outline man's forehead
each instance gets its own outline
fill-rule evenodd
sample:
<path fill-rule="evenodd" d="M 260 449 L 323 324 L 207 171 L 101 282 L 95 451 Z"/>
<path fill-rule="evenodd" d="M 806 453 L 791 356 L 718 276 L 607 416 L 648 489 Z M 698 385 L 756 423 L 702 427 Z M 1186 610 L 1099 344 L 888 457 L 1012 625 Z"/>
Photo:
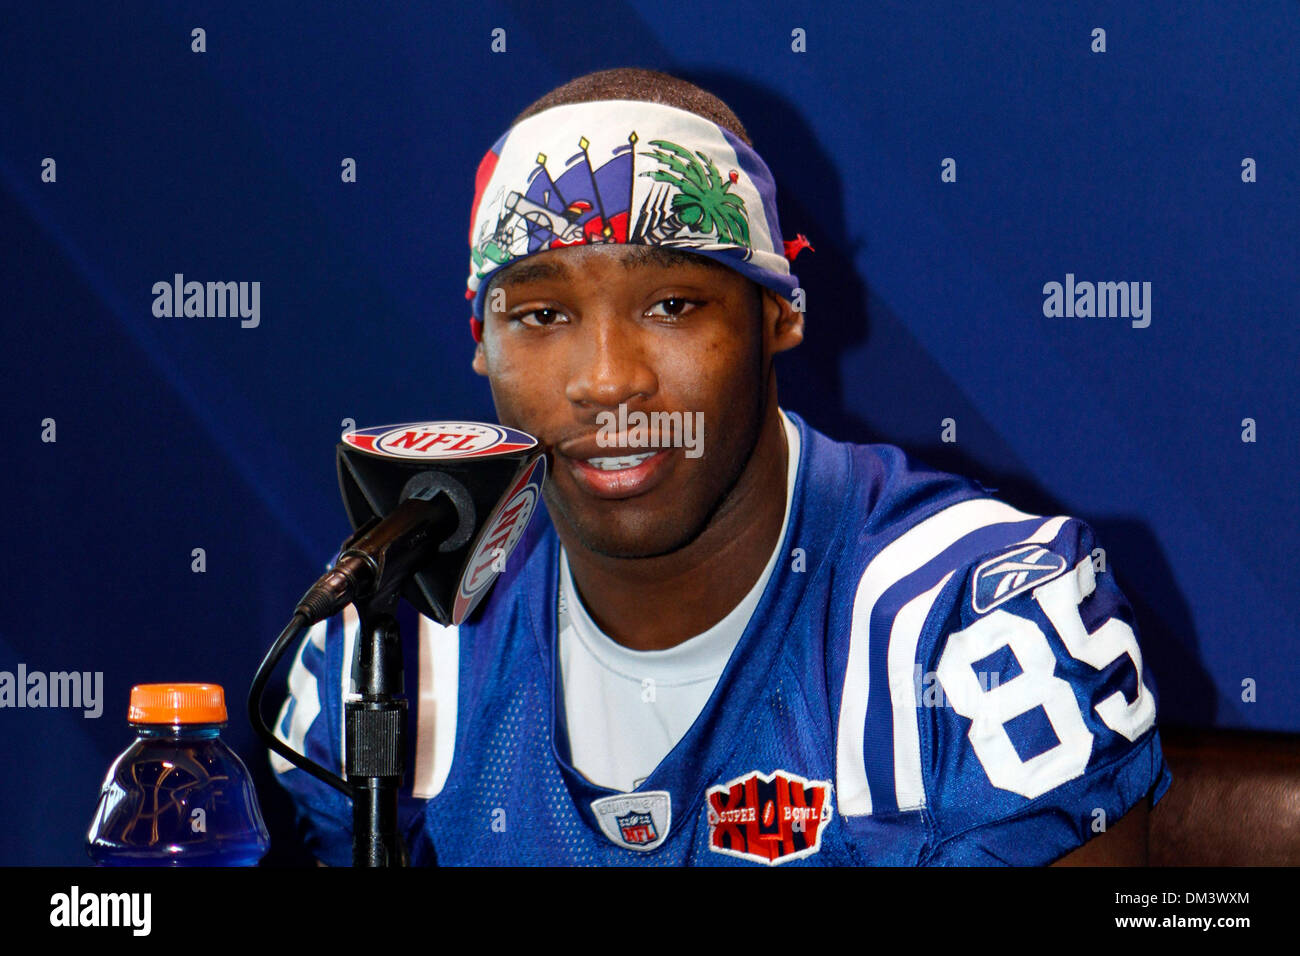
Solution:
<path fill-rule="evenodd" d="M 656 246 L 616 244 L 598 246 L 586 245 L 550 250 L 510 264 L 491 278 L 490 287 L 502 288 L 534 281 L 550 279 L 569 279 L 574 275 L 571 266 L 580 256 L 596 254 L 609 257 L 621 263 L 625 269 L 694 267 L 715 270 L 731 271 L 726 266 L 705 257 Z"/>

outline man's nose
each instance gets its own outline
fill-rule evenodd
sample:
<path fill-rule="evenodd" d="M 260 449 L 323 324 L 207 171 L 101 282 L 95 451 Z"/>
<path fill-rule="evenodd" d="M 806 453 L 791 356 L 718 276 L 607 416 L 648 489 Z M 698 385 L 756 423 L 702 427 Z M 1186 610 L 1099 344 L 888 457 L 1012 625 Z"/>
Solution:
<path fill-rule="evenodd" d="M 585 405 L 611 407 L 630 402 L 637 397 L 648 398 L 657 392 L 658 382 L 649 361 L 648 344 L 634 324 L 616 316 L 590 318 L 584 323 L 572 356 L 573 363 L 565 396 L 572 402 Z"/>

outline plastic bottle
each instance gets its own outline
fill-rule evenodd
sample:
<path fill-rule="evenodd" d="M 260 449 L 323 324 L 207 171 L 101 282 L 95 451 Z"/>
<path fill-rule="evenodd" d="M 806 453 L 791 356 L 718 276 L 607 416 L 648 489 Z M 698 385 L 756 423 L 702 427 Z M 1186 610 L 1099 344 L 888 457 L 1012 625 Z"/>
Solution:
<path fill-rule="evenodd" d="M 217 684 L 143 684 L 132 687 L 128 719 L 138 737 L 110 767 L 87 838 L 87 849 L 95 864 L 117 866 L 255 866 L 269 849 L 269 836 L 262 818 L 249 772 L 237 755 L 219 737 L 227 719 L 223 688 Z"/>

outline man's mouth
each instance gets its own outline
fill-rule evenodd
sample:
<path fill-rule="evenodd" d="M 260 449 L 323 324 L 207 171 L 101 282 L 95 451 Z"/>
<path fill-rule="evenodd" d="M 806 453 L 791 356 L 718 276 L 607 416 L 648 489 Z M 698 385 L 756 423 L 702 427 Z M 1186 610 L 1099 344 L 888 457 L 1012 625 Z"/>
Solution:
<path fill-rule="evenodd" d="M 575 482 L 581 490 L 595 497 L 607 499 L 624 499 L 647 493 L 662 482 L 669 475 L 673 449 L 665 449 L 657 451 L 618 456 L 564 457 Z"/>
<path fill-rule="evenodd" d="M 651 458 L 656 452 L 648 452 L 648 453 L 631 455 L 619 457 L 586 458 L 586 464 L 600 471 L 620 471 L 635 467 Z"/>

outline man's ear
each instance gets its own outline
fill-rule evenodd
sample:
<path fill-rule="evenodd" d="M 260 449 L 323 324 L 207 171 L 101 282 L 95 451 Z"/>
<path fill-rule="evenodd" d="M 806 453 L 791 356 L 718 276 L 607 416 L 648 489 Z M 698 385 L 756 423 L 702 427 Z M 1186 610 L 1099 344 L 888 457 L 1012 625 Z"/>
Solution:
<path fill-rule="evenodd" d="M 770 336 L 770 350 L 773 354 L 793 348 L 802 342 L 804 333 L 804 324 L 803 313 L 795 309 L 790 301 L 769 289 L 763 289 L 764 332 Z"/>
<path fill-rule="evenodd" d="M 483 343 L 480 339 L 476 344 L 474 355 L 471 364 L 473 371 L 483 377 L 488 375 Z"/>

